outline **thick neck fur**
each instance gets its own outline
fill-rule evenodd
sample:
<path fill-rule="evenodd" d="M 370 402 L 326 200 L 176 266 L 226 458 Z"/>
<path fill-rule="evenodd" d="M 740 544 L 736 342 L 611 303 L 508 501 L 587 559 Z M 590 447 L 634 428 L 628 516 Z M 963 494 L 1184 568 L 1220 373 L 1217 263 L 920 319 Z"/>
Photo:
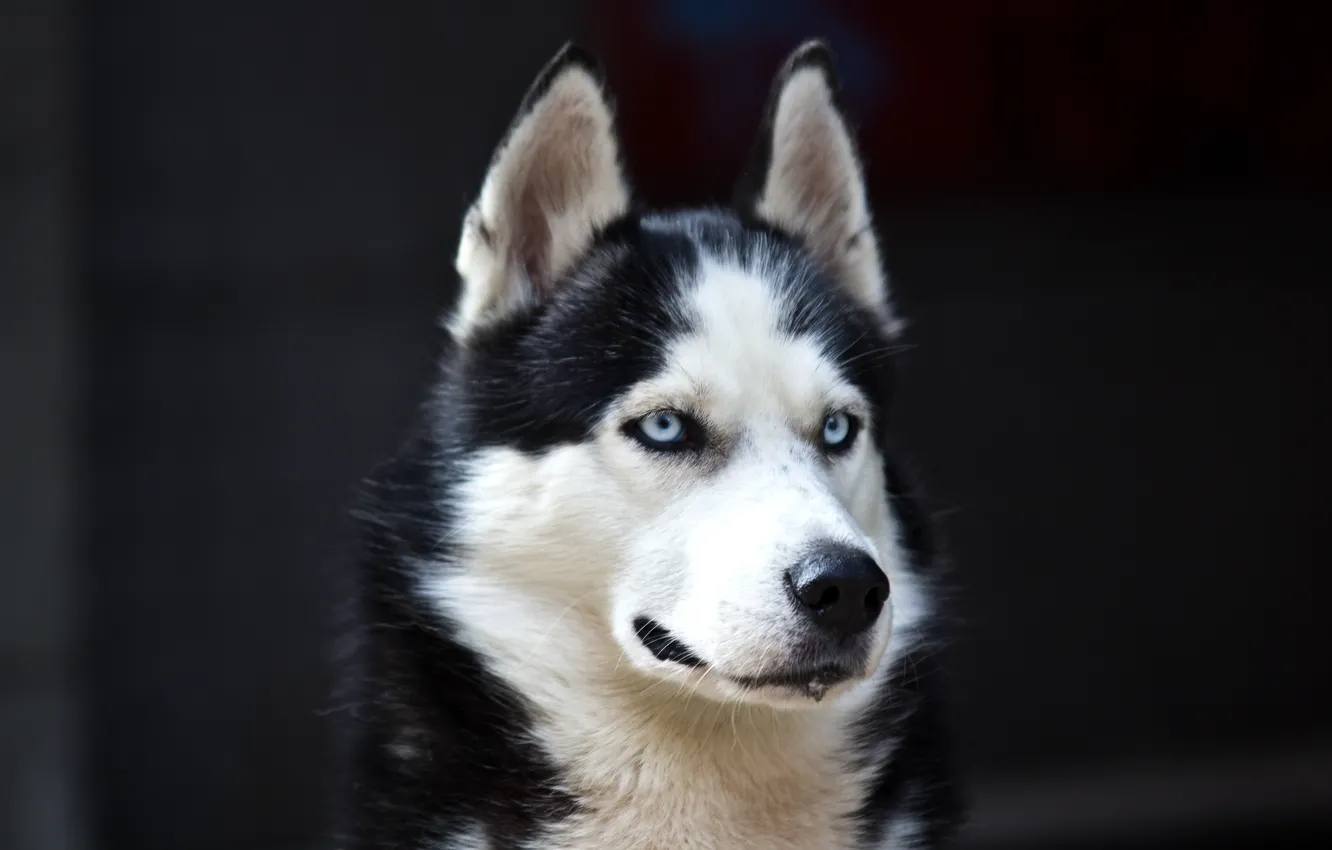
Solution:
<path fill-rule="evenodd" d="M 513 589 L 476 576 L 479 571 L 467 570 L 440 579 L 448 593 L 430 596 L 473 611 L 459 636 L 534 708 L 535 737 L 562 772 L 565 790 L 579 802 L 580 813 L 550 831 L 548 847 L 713 847 L 832 848 L 858 846 L 855 816 L 866 800 L 875 768 L 857 757 L 856 728 L 880 683 L 871 681 L 827 705 L 801 709 L 718 702 L 691 695 L 690 689 L 642 677 L 612 649 L 596 650 L 608 628 L 592 614 L 574 607 L 562 611 L 516 597 Z M 476 616 L 491 607 L 496 617 Z"/>

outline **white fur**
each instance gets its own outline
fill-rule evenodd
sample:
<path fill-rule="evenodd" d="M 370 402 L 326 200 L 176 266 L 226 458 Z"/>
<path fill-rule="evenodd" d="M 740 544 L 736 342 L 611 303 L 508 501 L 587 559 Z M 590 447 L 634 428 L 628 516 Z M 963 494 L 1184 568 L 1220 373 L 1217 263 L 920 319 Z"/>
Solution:
<path fill-rule="evenodd" d="M 924 839 L 924 828 L 921 822 L 911 817 L 905 817 L 892 823 L 883 841 L 880 846 L 880 850 L 913 850 L 921 846 Z"/>
<path fill-rule="evenodd" d="M 432 845 L 422 850 L 490 850 L 491 844 L 484 828 L 481 824 L 476 824 L 465 831 L 452 837 L 442 844 Z"/>
<path fill-rule="evenodd" d="M 878 850 L 914 850 L 924 846 L 927 835 L 927 824 L 918 817 L 910 814 L 902 814 L 890 823 L 882 841 L 878 846 Z M 925 801 L 927 796 L 919 784 L 908 783 L 901 792 L 902 807 L 911 810 L 914 805 Z"/>
<path fill-rule="evenodd" d="M 532 846 L 544 848 L 838 848 L 854 846 L 851 817 L 863 800 L 870 776 L 852 767 L 859 742 L 850 739 L 850 726 L 892 661 L 909 648 L 910 629 L 925 613 L 924 596 L 907 571 L 877 452 L 865 433 L 848 455 L 827 462 L 810 444 L 829 406 L 845 407 L 868 419 L 869 404 L 822 353 L 819 341 L 781 333 L 774 267 L 741 267 L 729 257 L 707 260 L 681 308 L 693 314 L 699 331 L 673 345 L 660 372 L 633 388 L 607 416 L 593 440 L 531 455 L 505 447 L 476 454 L 452 497 L 464 513 L 457 565 L 422 564 L 426 591 L 474 649 L 533 705 L 536 715 L 535 739 L 562 769 L 582 809 Z M 831 537 L 872 551 L 892 583 L 888 606 L 875 628 L 875 651 L 863 677 L 818 703 L 782 693 L 746 693 L 723 677 L 768 672 L 782 664 L 785 644 L 798 627 L 782 586 L 782 575 L 803 545 Z M 694 412 L 725 437 L 712 461 L 694 462 L 651 456 L 621 432 L 622 421 L 665 406 Z M 660 662 L 633 636 L 632 619 L 642 614 L 657 619 L 710 663 L 701 670 Z"/>

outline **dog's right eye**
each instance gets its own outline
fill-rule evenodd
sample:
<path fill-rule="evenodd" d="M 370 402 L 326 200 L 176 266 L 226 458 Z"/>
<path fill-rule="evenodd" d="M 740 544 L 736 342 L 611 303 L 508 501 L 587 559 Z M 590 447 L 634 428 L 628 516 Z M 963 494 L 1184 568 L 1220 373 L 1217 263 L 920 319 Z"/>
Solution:
<path fill-rule="evenodd" d="M 667 451 L 688 448 L 696 445 L 699 430 L 695 423 L 684 415 L 673 411 L 663 410 L 654 412 L 629 423 L 626 432 L 647 448 Z"/>

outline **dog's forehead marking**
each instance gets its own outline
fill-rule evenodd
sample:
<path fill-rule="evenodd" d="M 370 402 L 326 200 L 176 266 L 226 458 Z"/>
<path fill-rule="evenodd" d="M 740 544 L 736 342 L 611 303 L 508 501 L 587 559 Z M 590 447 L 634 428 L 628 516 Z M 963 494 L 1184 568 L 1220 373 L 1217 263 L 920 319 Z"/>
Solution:
<path fill-rule="evenodd" d="M 787 328 L 780 276 L 791 272 L 773 263 L 746 264 L 703 255 L 693 284 L 683 292 L 686 308 L 692 315 L 692 331 L 677 339 L 667 352 L 664 371 L 651 382 L 654 392 L 679 395 L 699 401 L 711 415 L 741 420 L 757 416 L 804 420 L 820 416 L 828 406 L 854 403 L 859 395 L 842 376 L 817 336 L 792 334 Z"/>

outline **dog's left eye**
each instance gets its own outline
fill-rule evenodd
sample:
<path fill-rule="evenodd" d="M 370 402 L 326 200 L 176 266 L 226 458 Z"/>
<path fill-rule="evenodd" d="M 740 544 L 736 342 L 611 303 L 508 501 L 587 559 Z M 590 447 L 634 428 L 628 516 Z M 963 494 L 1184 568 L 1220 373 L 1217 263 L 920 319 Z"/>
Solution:
<path fill-rule="evenodd" d="M 825 448 L 831 451 L 839 451 L 849 448 L 856 435 L 859 420 L 844 411 L 837 411 L 827 415 L 824 421 L 822 433 L 822 440 Z"/>
<path fill-rule="evenodd" d="M 694 442 L 696 428 L 690 420 L 682 414 L 672 411 L 665 410 L 653 412 L 631 423 L 627 430 L 630 435 L 649 448 L 665 450 L 685 448 Z"/>

